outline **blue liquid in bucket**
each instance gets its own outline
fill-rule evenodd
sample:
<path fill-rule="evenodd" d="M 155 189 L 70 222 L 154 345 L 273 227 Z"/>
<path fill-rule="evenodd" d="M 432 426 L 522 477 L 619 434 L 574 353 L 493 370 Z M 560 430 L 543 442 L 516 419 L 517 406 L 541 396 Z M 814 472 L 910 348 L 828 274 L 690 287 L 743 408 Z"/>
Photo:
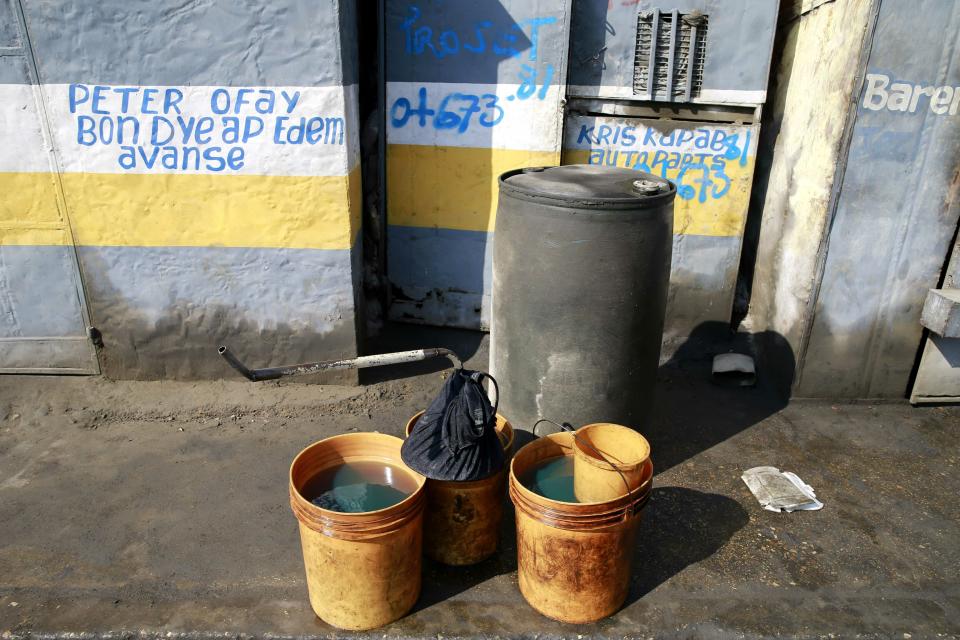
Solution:
<path fill-rule="evenodd" d="M 579 502 L 574 493 L 574 464 L 572 456 L 561 456 L 547 461 L 533 470 L 527 477 L 523 484 L 530 490 L 546 498 L 557 501 L 575 503 Z"/>
<path fill-rule="evenodd" d="M 382 462 L 368 461 L 356 461 L 347 463 L 321 471 L 308 481 L 299 492 L 314 505 L 329 510 L 344 513 L 359 513 L 380 510 L 397 504 L 413 493 L 417 487 L 416 479 L 407 471 L 397 466 Z"/>

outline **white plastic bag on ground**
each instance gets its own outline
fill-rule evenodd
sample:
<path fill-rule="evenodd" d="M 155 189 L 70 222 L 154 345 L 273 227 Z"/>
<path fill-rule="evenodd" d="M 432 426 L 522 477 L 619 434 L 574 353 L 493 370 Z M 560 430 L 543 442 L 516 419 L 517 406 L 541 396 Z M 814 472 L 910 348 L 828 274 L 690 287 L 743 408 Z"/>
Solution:
<path fill-rule="evenodd" d="M 812 487 L 806 484 L 792 472 L 781 472 L 778 468 L 767 466 L 762 466 L 749 469 L 742 474 L 742 479 L 764 509 L 776 512 L 790 512 L 798 510 L 820 510 L 824 505 L 817 499 Z"/>

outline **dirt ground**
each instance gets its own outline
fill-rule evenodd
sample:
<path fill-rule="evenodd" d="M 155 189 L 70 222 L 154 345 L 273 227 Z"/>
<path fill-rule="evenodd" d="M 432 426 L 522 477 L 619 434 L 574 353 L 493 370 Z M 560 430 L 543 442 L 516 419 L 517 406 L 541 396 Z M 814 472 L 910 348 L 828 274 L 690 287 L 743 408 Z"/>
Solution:
<path fill-rule="evenodd" d="M 518 591 L 512 513 L 505 518 L 500 553 L 476 567 L 456 569 L 425 562 L 423 595 L 411 614 L 388 627 L 365 634 L 342 634 L 314 618 L 307 601 L 296 524 L 287 502 L 287 469 L 294 455 L 308 443 L 339 432 L 375 430 L 399 435 L 407 418 L 425 406 L 443 379 L 440 363 L 367 373 L 362 386 L 344 387 L 293 383 L 201 382 L 113 382 L 100 378 L 0 377 L 0 634 L 4 637 L 336 637 L 684 637 L 956 637 L 960 632 L 960 540 L 957 469 L 960 410 L 942 407 L 795 402 L 787 406 L 758 390 L 711 386 L 705 361 L 661 369 L 655 418 L 648 431 L 657 470 L 654 493 L 641 525 L 631 592 L 622 611 L 595 625 L 570 626 L 544 619 L 527 605 Z M 744 470 L 763 463 L 794 471 L 813 487 L 826 506 L 822 511 L 778 514 L 762 510 L 739 479 Z M 479 335 L 412 335 L 393 347 L 452 346 L 484 367 L 487 347 Z"/>

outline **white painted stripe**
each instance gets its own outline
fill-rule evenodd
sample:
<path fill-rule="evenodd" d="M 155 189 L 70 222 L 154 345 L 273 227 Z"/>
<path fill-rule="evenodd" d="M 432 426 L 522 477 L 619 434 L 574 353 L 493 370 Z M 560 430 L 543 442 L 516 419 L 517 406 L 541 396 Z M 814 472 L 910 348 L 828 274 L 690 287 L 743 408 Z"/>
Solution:
<path fill-rule="evenodd" d="M 706 104 L 723 104 L 753 106 L 763 104 L 766 99 L 766 90 L 719 90 L 703 89 L 698 97 L 691 99 L 691 103 Z M 634 94 L 631 87 L 606 85 L 599 86 L 587 85 L 567 85 L 567 97 L 582 97 L 593 98 L 597 97 L 621 99 L 642 100 L 649 101 L 650 98 Z"/>
<path fill-rule="evenodd" d="M 511 84 L 427 83 L 389 82 L 387 86 L 387 135 L 389 144 L 507 149 L 539 151 L 555 151 L 559 149 L 562 125 L 561 94 L 559 86 L 553 85 L 541 93 L 541 89 Z M 421 113 L 421 90 L 426 98 L 425 107 L 433 113 Z"/>
<path fill-rule="evenodd" d="M 106 86 L 96 92 L 100 99 L 94 103 L 94 84 L 71 90 L 71 84 L 42 85 L 54 145 L 62 171 L 70 173 L 135 173 L 312 176 L 344 176 L 359 163 L 357 85 L 345 87 L 140 87 Z M 5 138 L 14 142 L 0 147 L 0 168 L 5 171 L 49 171 L 49 158 L 42 143 L 36 139 L 40 120 L 24 106 L 29 85 L 0 85 L 0 126 Z M 248 126 L 251 135 L 245 142 L 231 137 L 237 121 L 241 130 Z M 296 144 L 303 122 L 312 130 L 312 144 L 307 140 Z M 117 135 L 122 127 L 124 138 L 121 142 Z M 123 92 L 129 92 L 126 106 Z M 246 99 L 238 107 L 238 98 Z"/>
<path fill-rule="evenodd" d="M 52 170 L 52 157 L 50 153 L 50 146 L 44 137 L 40 112 L 38 91 L 35 86 L 23 84 L 0 84 L 0 172 L 16 172 L 20 171 L 43 172 Z"/>

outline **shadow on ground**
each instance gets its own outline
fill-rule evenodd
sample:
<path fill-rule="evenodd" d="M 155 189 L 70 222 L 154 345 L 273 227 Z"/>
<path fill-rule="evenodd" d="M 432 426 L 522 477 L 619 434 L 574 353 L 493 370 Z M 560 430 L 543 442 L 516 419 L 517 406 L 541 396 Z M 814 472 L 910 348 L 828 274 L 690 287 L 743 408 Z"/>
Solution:
<path fill-rule="evenodd" d="M 432 606 L 451 599 L 458 595 L 468 591 L 497 576 L 514 573 L 517 569 L 516 534 L 514 523 L 515 519 L 514 509 L 509 497 L 504 496 L 503 507 L 503 517 L 500 527 L 500 538 L 497 552 L 487 560 L 471 566 L 452 567 L 424 558 L 422 591 L 412 613 L 424 610 Z"/>
<path fill-rule="evenodd" d="M 630 605 L 687 567 L 711 556 L 726 544 L 734 534 L 749 523 L 749 515 L 738 502 L 726 496 L 679 487 L 653 488 L 638 536 L 631 587 L 625 606 Z"/>
<path fill-rule="evenodd" d="M 750 334 L 732 332 L 726 323 L 706 322 L 699 325 L 657 372 L 657 386 L 652 414 L 647 426 L 640 429 L 650 442 L 655 472 L 665 471 L 761 422 L 787 405 L 795 364 L 794 353 L 783 337 L 773 332 Z M 753 387 L 733 387 L 711 383 L 713 356 L 730 351 L 752 355 L 756 358 L 758 384 Z M 534 434 L 518 430 L 516 437 L 517 449 L 534 440 Z M 557 431 L 549 425 L 542 425 L 538 435 Z"/>
<path fill-rule="evenodd" d="M 656 472 L 661 472 L 671 468 L 757 424 L 787 406 L 795 365 L 794 353 L 784 338 L 773 332 L 751 334 L 731 332 L 727 323 L 706 322 L 697 327 L 666 363 L 659 367 L 652 419 L 644 434 L 650 442 Z M 714 356 L 728 352 L 744 353 L 755 356 L 758 382 L 755 387 L 733 387 L 710 384 Z"/>
<path fill-rule="evenodd" d="M 686 568 L 710 557 L 720 549 L 741 529 L 749 523 L 749 515 L 738 502 L 726 496 L 673 486 L 654 488 L 638 534 L 630 590 L 623 607 L 629 606 Z M 494 556 L 476 565 L 464 567 L 449 567 L 425 558 L 422 593 L 411 614 L 452 599 L 498 576 L 515 573 L 517 569 L 516 534 L 514 524 L 515 512 L 508 498 L 505 502 L 499 549 Z"/>

